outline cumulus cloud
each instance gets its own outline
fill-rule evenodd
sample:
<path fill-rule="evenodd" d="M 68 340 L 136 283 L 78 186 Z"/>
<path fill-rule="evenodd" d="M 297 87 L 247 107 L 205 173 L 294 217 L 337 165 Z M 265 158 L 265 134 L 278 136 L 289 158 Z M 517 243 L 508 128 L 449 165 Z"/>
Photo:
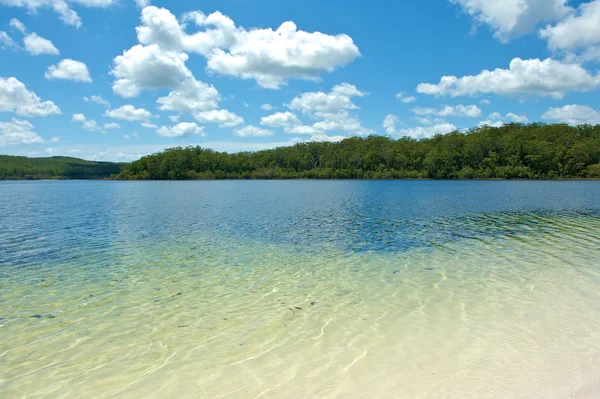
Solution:
<path fill-rule="evenodd" d="M 177 58 L 185 57 L 183 64 L 187 58 L 187 53 L 198 53 L 207 59 L 207 69 L 211 72 L 248 79 L 255 79 L 260 86 L 275 89 L 286 83 L 288 79 L 297 78 L 318 81 L 322 73 L 332 71 L 351 62 L 360 55 L 358 48 L 350 37 L 344 34 L 334 35 L 298 30 L 293 22 L 285 22 L 277 29 L 254 29 L 248 30 L 236 26 L 232 20 L 218 11 L 208 15 L 195 11 L 184 14 L 181 24 L 168 9 L 150 6 L 143 8 L 141 18 L 142 24 L 136 28 L 138 39 L 140 44 L 125 52 L 120 60 L 115 58 L 115 77 L 136 82 L 132 74 L 119 73 L 120 65 L 128 60 L 132 64 L 139 64 L 138 69 L 144 70 L 159 62 L 159 52 L 168 58 L 180 78 L 184 70 L 176 62 Z M 191 22 L 200 30 L 189 34 L 185 32 L 186 22 Z M 159 73 L 155 67 L 153 75 L 160 74 L 165 79 L 169 72 Z M 144 52 L 152 52 L 154 59 L 150 59 Z M 164 61 L 160 66 L 165 68 Z"/>
<path fill-rule="evenodd" d="M 131 104 L 127 104 L 115 109 L 107 110 L 103 115 L 115 119 L 120 119 L 130 121 L 148 121 L 152 118 L 157 118 L 158 116 L 154 115 L 149 111 L 145 109 L 141 108 L 137 108 Z"/>
<path fill-rule="evenodd" d="M 408 95 L 404 92 L 400 92 L 396 94 L 396 99 L 397 99 L 404 103 L 410 103 L 415 101 L 416 99 L 416 97 L 412 96 L 406 96 Z"/>
<path fill-rule="evenodd" d="M 396 115 L 392 114 L 388 114 L 384 119 L 383 123 L 382 125 L 385 130 L 387 134 L 391 136 L 396 134 L 397 130 L 396 129 L 396 125 L 400 120 Z"/>
<path fill-rule="evenodd" d="M 178 51 L 165 51 L 155 44 L 147 46 L 136 45 L 124 52 L 113 60 L 114 65 L 111 73 L 115 78 L 112 88 L 115 93 L 123 97 L 129 98 L 138 96 L 143 89 L 176 88 L 184 79 L 193 79 L 192 73 L 185 65 L 189 55 Z"/>
<path fill-rule="evenodd" d="M 549 25 L 540 31 L 540 36 L 548 41 L 548 45 L 551 49 L 569 52 L 576 52 L 579 50 L 583 50 L 580 58 L 584 61 L 597 58 L 600 59 L 600 0 L 595 0 L 588 3 L 583 3 L 578 7 L 577 12 L 570 15 L 554 25 Z"/>
<path fill-rule="evenodd" d="M 120 126 L 119 124 L 114 122 L 109 122 L 111 123 L 106 123 L 103 125 L 103 129 L 107 129 L 105 130 L 112 129 L 116 129 L 120 128 Z"/>
<path fill-rule="evenodd" d="M 499 127 L 503 126 L 506 122 L 525 123 L 530 119 L 525 115 L 519 115 L 512 112 L 507 113 L 506 116 L 504 116 L 498 112 L 493 112 L 489 114 L 486 120 L 483 120 L 478 123 L 478 126 L 482 126 Z"/>
<path fill-rule="evenodd" d="M 221 97 L 217 89 L 212 86 L 196 80 L 192 77 L 181 82 L 176 89 L 170 92 L 167 97 L 162 97 L 158 99 L 159 109 L 191 114 L 195 112 L 212 110 L 217 108 Z"/>
<path fill-rule="evenodd" d="M 152 3 L 151 2 L 150 0 L 135 0 L 136 3 L 138 7 L 143 8 L 148 6 Z"/>
<path fill-rule="evenodd" d="M 155 124 L 154 123 L 142 122 L 141 125 L 142 127 L 152 129 L 158 129 L 158 126 Z"/>
<path fill-rule="evenodd" d="M 166 137 L 178 137 L 176 138 L 192 135 L 199 135 L 204 136 L 203 128 L 199 126 L 195 123 L 185 122 L 181 122 L 176 125 L 171 127 L 161 126 L 156 132 L 160 135 Z"/>
<path fill-rule="evenodd" d="M 458 4 L 464 12 L 471 16 L 478 24 L 486 24 L 491 28 L 494 33 L 494 37 L 504 42 L 508 41 L 512 38 L 532 32 L 541 22 L 549 22 L 558 20 L 572 12 L 572 8 L 567 5 L 568 0 L 507 0 L 503 1 L 493 0 L 450 0 L 451 3 Z"/>
<path fill-rule="evenodd" d="M 600 112 L 588 106 L 578 105 L 571 104 L 573 105 L 566 105 L 560 108 L 549 108 L 542 116 L 544 119 L 563 122 L 571 125 L 594 124 L 600 124 Z"/>
<path fill-rule="evenodd" d="M 98 7 L 105 8 L 117 3 L 119 0 L 0 0 L 0 5 L 25 8 L 32 13 L 36 13 L 39 8 L 51 8 L 54 12 L 58 14 L 60 19 L 66 24 L 79 28 L 82 26 L 82 21 L 78 14 L 71 8 L 71 4 L 75 3 L 87 7 Z M 22 30 L 16 24 L 15 28 L 24 31 L 24 29 Z M 13 26 L 12 19 L 11 21 L 11 26 Z M 19 22 L 18 20 L 14 19 L 15 21 Z"/>
<path fill-rule="evenodd" d="M 261 104 L 261 109 L 265 111 L 270 111 L 274 109 L 274 107 L 272 105 L 268 104 L 263 104 L 262 106 Z"/>
<path fill-rule="evenodd" d="M 396 134 L 400 137 L 408 137 L 416 139 L 430 138 L 437 134 L 446 134 L 457 130 L 456 126 L 450 123 L 442 123 L 429 126 L 422 126 L 409 128 L 399 129 Z"/>
<path fill-rule="evenodd" d="M 173 122 L 178 122 L 180 118 L 180 115 L 169 115 L 169 119 Z"/>
<path fill-rule="evenodd" d="M 81 113 L 75 113 L 77 114 L 73 114 L 72 119 L 73 122 L 79 122 L 83 123 L 86 119 L 85 115 Z"/>
<path fill-rule="evenodd" d="M 48 79 L 58 79 L 85 82 L 92 82 L 86 64 L 82 62 L 69 59 L 64 59 L 57 64 L 49 66 L 44 76 Z"/>
<path fill-rule="evenodd" d="M 373 134 L 373 130 L 363 127 L 358 117 L 350 112 L 359 108 L 352 101 L 352 97 L 360 97 L 368 95 L 368 93 L 362 92 L 353 85 L 347 83 L 343 83 L 333 87 L 329 93 L 319 92 L 311 92 L 303 93 L 295 97 L 290 103 L 285 106 L 292 110 L 298 110 L 303 114 L 316 121 L 311 125 L 296 125 L 283 128 L 287 133 L 302 134 L 321 135 L 328 131 L 348 132 L 355 134 Z M 276 113 L 280 117 L 286 116 L 286 113 Z"/>
<path fill-rule="evenodd" d="M 90 97 L 84 96 L 83 99 L 86 102 L 94 102 L 98 104 L 103 105 L 107 107 L 110 107 L 110 103 L 101 96 L 97 95 L 93 95 Z"/>
<path fill-rule="evenodd" d="M 12 145 L 25 144 L 41 144 L 45 142 L 43 138 L 33 131 L 34 127 L 29 121 L 12 118 L 11 122 L 0 122 L 0 147 Z"/>
<path fill-rule="evenodd" d="M 44 38 L 38 35 L 34 32 L 24 37 L 24 43 L 26 51 L 32 55 L 49 54 L 54 55 L 58 55 L 59 51 L 50 40 Z"/>
<path fill-rule="evenodd" d="M 302 123 L 296 115 L 297 114 L 287 111 L 285 112 L 278 112 L 268 116 L 261 118 L 260 123 L 262 125 L 277 128 L 289 128 L 295 126 L 301 125 Z"/>
<path fill-rule="evenodd" d="M 234 130 L 234 135 L 240 137 L 261 137 L 270 136 L 274 134 L 274 132 L 270 130 L 257 127 L 252 125 L 248 125 Z"/>
<path fill-rule="evenodd" d="M 540 31 L 540 36 L 548 41 L 549 47 L 555 49 L 570 49 L 584 47 L 600 43 L 600 0 L 596 0 L 588 3 L 582 3 L 579 7 L 576 13 L 569 16 L 554 25 L 549 25 Z"/>
<path fill-rule="evenodd" d="M 469 106 L 462 105 L 452 106 L 446 105 L 440 109 L 430 108 L 421 108 L 419 107 L 411 109 L 412 112 L 418 115 L 435 115 L 441 117 L 446 117 L 450 116 L 459 117 L 476 118 L 481 116 L 481 109 L 475 105 L 467 105 Z"/>
<path fill-rule="evenodd" d="M 202 123 L 216 123 L 220 127 L 231 127 L 236 126 L 244 122 L 244 119 L 234 113 L 224 109 L 214 110 L 199 112 L 194 114 L 194 118 L 198 121 Z"/>
<path fill-rule="evenodd" d="M 330 93 L 318 92 L 310 92 L 304 93 L 294 98 L 288 106 L 290 109 L 299 110 L 304 114 L 311 116 L 316 116 L 324 114 L 331 114 L 359 108 L 352 102 L 351 97 L 356 96 L 366 96 L 368 93 L 361 92 L 354 86 L 347 83 L 343 83 L 333 87 Z"/>
<path fill-rule="evenodd" d="M 28 116 L 40 116 L 44 117 L 61 113 L 60 108 L 51 101 L 43 101 L 32 91 L 28 90 L 24 83 L 13 77 L 6 78 L 0 77 L 0 112 L 16 112 L 17 115 Z"/>
<path fill-rule="evenodd" d="M 81 123 L 82 128 L 89 131 L 99 131 L 103 132 L 103 129 L 99 126 L 95 120 L 88 120 L 83 113 L 77 113 L 72 116 L 72 121 L 77 123 Z"/>
<path fill-rule="evenodd" d="M 518 115 L 514 113 L 510 112 L 505 117 L 512 121 L 518 123 L 525 123 L 529 120 L 527 116 L 523 115 Z"/>
<path fill-rule="evenodd" d="M 536 95 L 555 98 L 562 98 L 566 92 L 575 91 L 580 92 L 592 90 L 600 84 L 600 74 L 592 75 L 580 65 L 549 59 L 543 60 L 537 59 L 523 60 L 515 57 L 510 63 L 509 69 L 496 69 L 492 71 L 485 70 L 477 75 L 460 77 L 452 76 L 443 76 L 438 84 L 422 83 L 416 88 L 419 93 L 438 96 L 443 95 L 448 95 L 453 97 L 482 94 L 518 95 L 526 96 Z"/>

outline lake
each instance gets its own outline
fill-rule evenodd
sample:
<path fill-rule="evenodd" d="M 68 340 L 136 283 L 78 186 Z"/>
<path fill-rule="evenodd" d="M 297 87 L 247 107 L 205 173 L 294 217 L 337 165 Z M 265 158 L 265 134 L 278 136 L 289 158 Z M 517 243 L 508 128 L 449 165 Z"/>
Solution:
<path fill-rule="evenodd" d="M 572 181 L 220 181 L 174 182 L 39 181 L 0 183 L 0 397 L 7 398 L 422 398 L 590 398 L 600 396 L 600 182 Z"/>

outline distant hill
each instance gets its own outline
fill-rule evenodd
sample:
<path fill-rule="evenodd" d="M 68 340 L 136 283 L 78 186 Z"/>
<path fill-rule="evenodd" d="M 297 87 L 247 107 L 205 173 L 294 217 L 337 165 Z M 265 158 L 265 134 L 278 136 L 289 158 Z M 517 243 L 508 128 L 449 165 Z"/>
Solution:
<path fill-rule="evenodd" d="M 44 158 L 31 158 L 20 156 L 16 156 L 0 155 L 0 180 L 37 179 L 102 179 L 107 178 L 114 174 L 120 174 L 122 163 L 100 162 L 88 161 L 76 158 L 59 156 Z"/>

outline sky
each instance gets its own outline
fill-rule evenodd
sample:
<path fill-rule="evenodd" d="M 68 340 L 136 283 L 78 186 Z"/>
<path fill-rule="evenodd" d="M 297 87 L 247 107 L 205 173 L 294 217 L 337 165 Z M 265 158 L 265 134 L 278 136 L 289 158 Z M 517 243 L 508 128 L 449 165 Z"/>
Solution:
<path fill-rule="evenodd" d="M 352 2 L 337 0 L 270 1 L 266 0 L 175 1 L 145 0 L 0 0 L 0 154 L 40 157 L 62 155 L 94 160 L 129 161 L 170 147 L 195 145 L 226 152 L 252 151 L 310 141 L 337 141 L 350 136 L 386 135 L 395 138 L 407 136 L 419 139 L 484 125 L 497 126 L 513 122 L 600 124 L 600 0 L 586 1 L 552 0 L 443 0 Z"/>

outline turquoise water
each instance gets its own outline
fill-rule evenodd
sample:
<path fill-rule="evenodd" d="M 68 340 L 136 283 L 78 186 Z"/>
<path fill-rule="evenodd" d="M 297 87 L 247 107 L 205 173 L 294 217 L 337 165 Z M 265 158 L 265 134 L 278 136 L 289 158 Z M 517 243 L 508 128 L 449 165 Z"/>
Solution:
<path fill-rule="evenodd" d="M 0 397 L 97 398 L 117 397 L 280 398 L 506 397 L 541 398 L 598 397 L 600 380 L 600 184 L 596 182 L 334 182 L 302 181 L 242 182 L 15 182 L 0 184 Z"/>

